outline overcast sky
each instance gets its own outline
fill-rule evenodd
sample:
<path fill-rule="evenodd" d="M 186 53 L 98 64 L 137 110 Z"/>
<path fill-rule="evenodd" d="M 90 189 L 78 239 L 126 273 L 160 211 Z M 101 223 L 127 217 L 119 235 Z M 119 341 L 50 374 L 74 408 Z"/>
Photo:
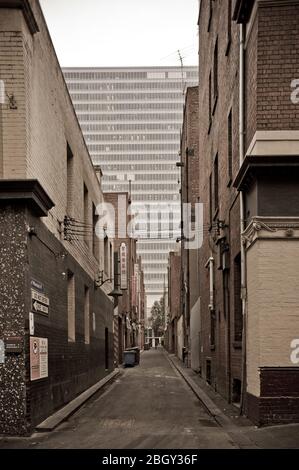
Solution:
<path fill-rule="evenodd" d="M 179 65 L 177 49 L 181 50 L 185 65 L 197 65 L 198 52 L 197 36 L 198 0 L 40 0 L 61 66 L 156 66 Z"/>

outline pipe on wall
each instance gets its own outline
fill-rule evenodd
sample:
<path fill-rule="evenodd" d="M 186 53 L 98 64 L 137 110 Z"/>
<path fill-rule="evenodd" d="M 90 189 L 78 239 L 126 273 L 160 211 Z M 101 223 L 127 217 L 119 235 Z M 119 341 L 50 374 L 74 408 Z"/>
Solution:
<path fill-rule="evenodd" d="M 241 255 L 241 292 L 242 310 L 243 322 L 242 345 L 242 376 L 241 403 L 240 412 L 243 413 L 245 405 L 246 383 L 246 328 L 247 320 L 246 316 L 247 294 L 246 267 L 246 254 L 245 245 L 243 244 L 242 235 L 245 229 L 245 208 L 244 193 L 240 191 L 240 233 Z M 245 36 L 245 26 L 241 23 L 239 27 L 239 56 L 240 54 L 239 61 L 239 163 L 241 168 L 244 159 L 245 139 L 244 140 L 245 130 L 245 54 L 244 50 Z"/>

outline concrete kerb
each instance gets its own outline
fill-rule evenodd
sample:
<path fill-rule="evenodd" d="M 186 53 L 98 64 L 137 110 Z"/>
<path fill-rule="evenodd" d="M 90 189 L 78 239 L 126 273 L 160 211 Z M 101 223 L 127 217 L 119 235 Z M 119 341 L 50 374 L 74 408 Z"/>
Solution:
<path fill-rule="evenodd" d="M 60 424 L 68 418 L 74 413 L 89 399 L 102 388 L 109 383 L 113 379 L 120 374 L 120 370 L 117 369 L 102 379 L 94 385 L 85 391 L 65 406 L 49 417 L 40 424 L 36 426 L 35 430 L 38 432 L 47 432 L 52 431 Z"/>
<path fill-rule="evenodd" d="M 164 353 L 167 359 L 174 369 L 177 370 L 182 377 L 200 401 L 209 414 L 225 431 L 233 440 L 236 445 L 240 448 L 247 448 L 258 449 L 259 447 L 250 439 L 244 434 L 242 429 L 234 423 L 221 411 L 204 391 L 185 373 L 184 369 L 174 362 L 170 355 L 165 351 Z"/>

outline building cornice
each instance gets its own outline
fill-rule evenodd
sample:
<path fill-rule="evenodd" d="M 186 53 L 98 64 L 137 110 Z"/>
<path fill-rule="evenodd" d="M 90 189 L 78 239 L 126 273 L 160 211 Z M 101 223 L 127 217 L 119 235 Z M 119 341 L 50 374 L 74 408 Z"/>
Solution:
<path fill-rule="evenodd" d="M 264 156 L 254 155 L 247 155 L 243 162 L 235 179 L 232 186 L 236 187 L 239 191 L 245 191 L 251 184 L 253 178 L 255 178 L 259 171 L 262 169 L 268 168 L 272 170 L 275 168 L 299 168 L 299 155 L 268 155 Z"/>
<path fill-rule="evenodd" d="M 258 239 L 269 240 L 299 240 L 299 217 L 277 217 L 255 216 L 242 234 L 242 242 L 248 250 Z"/>
<path fill-rule="evenodd" d="M 32 35 L 33 35 L 38 32 L 39 32 L 39 28 L 33 12 L 29 2 L 28 0 L 0 0 L 0 9 L 17 9 L 22 10 L 25 19 L 29 29 Z"/>
<path fill-rule="evenodd" d="M 15 180 L 11 179 L 0 180 L 0 204 L 9 202 L 20 203 L 24 203 L 30 207 L 36 216 L 41 217 L 45 217 L 48 215 L 48 211 L 53 208 L 55 204 L 50 198 L 41 185 L 38 180 L 22 179 Z"/>

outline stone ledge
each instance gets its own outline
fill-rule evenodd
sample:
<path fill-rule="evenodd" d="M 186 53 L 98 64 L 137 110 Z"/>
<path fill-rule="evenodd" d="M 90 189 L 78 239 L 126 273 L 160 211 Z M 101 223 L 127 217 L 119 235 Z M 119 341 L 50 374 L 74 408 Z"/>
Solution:
<path fill-rule="evenodd" d="M 30 206 L 37 217 L 46 217 L 50 209 L 54 207 L 54 202 L 50 198 L 41 185 L 38 180 L 32 179 L 4 179 L 0 181 L 0 202 L 24 202 Z"/>
<path fill-rule="evenodd" d="M 46 432 L 54 430 L 60 423 L 64 421 L 72 414 L 78 409 L 90 398 L 98 391 L 102 388 L 114 378 L 121 373 L 119 370 L 114 370 L 113 372 L 98 382 L 55 413 L 35 427 L 36 431 L 42 432 Z"/>
<path fill-rule="evenodd" d="M 0 0 L 0 10 L 1 8 L 10 9 L 18 9 L 22 10 L 25 19 L 29 29 L 32 35 L 38 32 L 39 32 L 39 28 L 33 12 L 29 3 L 28 0 L 14 0 L 10 1 L 6 0 Z"/>

